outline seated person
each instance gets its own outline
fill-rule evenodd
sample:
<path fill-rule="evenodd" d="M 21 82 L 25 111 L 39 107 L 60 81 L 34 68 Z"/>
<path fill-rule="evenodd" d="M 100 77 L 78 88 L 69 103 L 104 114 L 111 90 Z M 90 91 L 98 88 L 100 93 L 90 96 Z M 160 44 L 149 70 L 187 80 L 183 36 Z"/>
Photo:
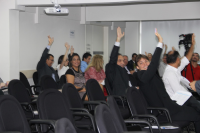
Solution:
<path fill-rule="evenodd" d="M 167 65 L 165 71 L 163 75 L 163 80 L 166 90 L 170 97 L 171 97 L 178 91 L 184 91 L 189 92 L 187 88 L 181 84 L 182 74 L 181 76 L 181 71 L 189 64 L 189 60 L 191 59 L 193 53 L 195 42 L 193 41 L 191 46 L 189 50 L 186 55 L 181 59 L 179 54 L 176 50 L 168 52 L 167 59 Z"/>
<path fill-rule="evenodd" d="M 124 60 L 123 56 L 118 53 L 119 51 L 120 42 L 123 37 L 124 37 L 124 32 L 122 35 L 121 29 L 119 26 L 117 29 L 117 39 L 111 53 L 110 60 L 108 64 L 106 66 L 106 76 L 110 85 L 110 86 L 113 91 L 113 95 L 117 95 L 121 96 L 126 94 L 125 93 L 128 87 L 132 86 L 129 80 L 129 77 L 125 69 L 124 68 Z"/>
<path fill-rule="evenodd" d="M 58 64 L 57 69 L 59 77 L 60 78 L 63 74 L 64 76 L 66 72 L 69 68 L 68 65 L 69 61 L 67 57 L 69 49 L 70 49 L 70 45 L 69 47 L 68 43 L 65 43 L 66 51 L 65 55 L 61 55 L 58 60 Z M 74 51 L 72 50 L 74 50 L 72 45 L 71 47 L 71 55 L 72 55 Z"/>
<path fill-rule="evenodd" d="M 89 63 L 90 63 L 91 57 L 92 55 L 89 53 L 85 53 L 82 58 L 81 65 L 81 71 L 84 73 L 86 69 L 87 68 Z"/>
<path fill-rule="evenodd" d="M 9 82 L 8 80 L 5 84 L 1 78 L 0 79 L 0 89 L 6 87 L 8 87 Z"/>
<path fill-rule="evenodd" d="M 132 69 L 129 67 L 128 66 L 128 56 L 126 55 L 123 56 L 124 60 L 124 64 L 125 66 L 124 67 L 126 70 L 128 74 L 133 74 L 134 73 L 134 69 Z"/>
<path fill-rule="evenodd" d="M 159 42 L 152 58 L 151 63 L 149 61 L 147 56 L 143 55 L 139 55 L 136 59 L 136 63 L 138 71 L 137 73 L 139 82 L 139 88 L 143 94 L 147 102 L 150 107 L 163 107 L 168 109 L 172 119 L 172 121 L 193 121 L 195 122 L 195 126 L 196 132 L 200 132 L 200 110 L 198 105 L 194 105 L 188 101 L 183 105 L 181 106 L 176 103 L 177 102 L 172 101 L 167 92 L 166 91 L 164 84 L 157 72 L 157 69 L 159 65 L 159 62 L 162 51 L 162 46 L 163 46 L 162 42 L 163 40 L 161 36 L 156 31 L 156 35 L 159 41 Z"/>
<path fill-rule="evenodd" d="M 192 57 L 189 64 L 188 64 L 182 72 L 182 76 L 186 77 L 190 82 L 194 81 L 195 80 L 200 80 L 200 66 L 198 64 L 199 58 L 199 54 L 197 53 L 193 53 Z"/>
<path fill-rule="evenodd" d="M 128 63 L 127 67 L 130 71 L 133 70 L 135 71 L 136 70 L 136 66 L 135 62 L 137 55 L 138 54 L 134 53 L 132 55 L 132 60 L 128 61 Z"/>
<path fill-rule="evenodd" d="M 90 79 L 94 79 L 98 81 L 102 89 L 103 89 L 104 81 L 104 80 L 106 77 L 105 73 L 103 69 L 103 56 L 99 55 L 95 55 L 92 59 L 91 63 L 89 65 L 85 71 L 85 74 L 84 74 L 86 81 Z"/>
<path fill-rule="evenodd" d="M 145 54 L 148 58 L 149 62 L 151 62 L 152 58 L 152 54 L 150 53 L 145 52 Z"/>
<path fill-rule="evenodd" d="M 37 65 L 38 78 L 38 82 L 40 85 L 40 81 L 41 79 L 44 75 L 48 75 L 52 77 L 55 81 L 55 82 L 59 83 L 59 78 L 56 72 L 52 66 L 52 65 L 54 61 L 54 56 L 52 54 L 48 54 L 50 48 L 53 43 L 54 39 L 55 38 L 51 38 L 49 35 L 48 38 L 49 43 L 48 45 L 43 52 L 42 56 L 40 60 Z M 61 86 L 58 87 L 61 88 Z"/>
<path fill-rule="evenodd" d="M 66 78 L 67 82 L 72 84 L 78 89 L 80 97 L 83 98 L 83 97 L 86 92 L 85 85 L 86 81 L 84 75 L 84 74 L 80 69 L 80 56 L 78 54 L 74 53 L 73 54 L 71 58 L 72 60 L 70 62 L 70 67 L 67 71 L 65 75 L 66 75 Z M 87 96 L 86 99 L 84 100 L 87 100 Z"/>

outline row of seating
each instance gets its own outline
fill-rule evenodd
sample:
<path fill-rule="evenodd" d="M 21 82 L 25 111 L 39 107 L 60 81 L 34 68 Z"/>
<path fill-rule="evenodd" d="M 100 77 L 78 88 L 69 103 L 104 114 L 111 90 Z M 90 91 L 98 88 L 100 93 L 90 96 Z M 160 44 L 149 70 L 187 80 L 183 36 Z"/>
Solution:
<path fill-rule="evenodd" d="M 15 80 L 11 81 L 8 87 L 9 94 L 14 96 L 21 104 L 28 119 L 31 122 L 33 118 L 38 118 L 38 114 L 34 112 L 38 111 L 40 119 L 45 120 L 53 120 L 55 121 L 61 118 L 67 118 L 71 121 L 77 132 L 120 132 L 129 130 L 147 130 L 143 132 L 181 132 L 182 128 L 186 127 L 189 122 L 182 122 L 172 123 L 169 112 L 165 109 L 161 108 L 148 108 L 142 95 L 137 89 L 133 87 L 129 88 L 126 97 L 115 96 L 111 96 L 105 97 L 97 81 L 91 78 L 86 84 L 86 89 L 89 101 L 82 101 L 80 97 L 76 88 L 71 84 L 65 84 L 62 89 L 62 93 L 57 90 L 58 88 L 49 89 L 52 87 L 44 89 L 36 101 L 36 98 L 31 98 L 31 96 L 28 92 L 25 86 L 19 80 Z M 156 112 L 152 110 L 159 110 L 156 114 L 162 116 L 166 115 L 167 121 L 161 122 L 152 114 Z M 164 125 L 174 125 L 181 128 L 172 130 L 160 129 Z M 52 125 L 47 126 L 43 125 L 41 130 L 44 131 L 54 132 Z M 159 129 L 152 129 L 149 125 L 157 125 Z M 27 114 L 29 109 L 30 111 L 28 116 Z M 47 84 L 51 84 L 48 81 Z M 151 110 L 150 114 L 148 110 Z M 148 128 L 143 128 L 147 126 Z M 93 115 L 95 118 L 94 120 Z M 73 111 L 73 113 L 70 112 Z"/>

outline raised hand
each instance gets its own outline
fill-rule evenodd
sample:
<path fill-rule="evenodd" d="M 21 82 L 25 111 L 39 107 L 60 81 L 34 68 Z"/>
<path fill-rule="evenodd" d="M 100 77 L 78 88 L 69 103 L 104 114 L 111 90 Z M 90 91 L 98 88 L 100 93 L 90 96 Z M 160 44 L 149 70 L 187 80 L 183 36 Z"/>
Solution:
<path fill-rule="evenodd" d="M 161 36 L 157 31 L 157 30 L 156 28 L 155 34 L 157 37 L 159 42 L 162 43 L 163 43 L 163 40 Z"/>
<path fill-rule="evenodd" d="M 145 50 L 145 55 L 148 56 L 148 54 Z"/>
<path fill-rule="evenodd" d="M 195 39 L 195 34 L 193 34 L 192 37 L 192 45 L 195 45 L 196 44 Z"/>
<path fill-rule="evenodd" d="M 165 43 L 165 49 L 169 48 L 168 47 Z"/>
<path fill-rule="evenodd" d="M 51 46 L 53 44 L 54 40 L 54 38 L 51 38 L 49 35 L 48 38 L 49 44 L 47 45 Z"/>
<path fill-rule="evenodd" d="M 71 52 L 71 56 L 74 52 L 74 49 L 72 45 L 70 50 Z"/>
<path fill-rule="evenodd" d="M 175 51 L 176 50 L 175 47 L 172 47 L 172 51 Z"/>
<path fill-rule="evenodd" d="M 124 31 L 122 34 L 121 29 L 119 26 L 117 29 L 117 38 L 116 42 L 120 42 L 121 38 L 125 37 L 124 36 Z"/>
<path fill-rule="evenodd" d="M 66 41 L 65 46 L 67 50 L 67 52 L 70 48 L 70 46 Z"/>

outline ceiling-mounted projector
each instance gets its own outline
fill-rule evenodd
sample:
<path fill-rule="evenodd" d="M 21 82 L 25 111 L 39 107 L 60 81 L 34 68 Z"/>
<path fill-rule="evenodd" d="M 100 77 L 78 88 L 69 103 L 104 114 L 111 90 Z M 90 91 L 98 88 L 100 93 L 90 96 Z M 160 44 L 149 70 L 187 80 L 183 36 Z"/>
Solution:
<path fill-rule="evenodd" d="M 55 2 L 50 1 L 54 4 L 54 7 L 50 8 L 45 8 L 44 10 L 46 14 L 53 15 L 68 15 L 69 14 L 69 10 L 66 8 L 60 8 L 62 7 L 58 4 L 57 0 L 55 0 Z"/>

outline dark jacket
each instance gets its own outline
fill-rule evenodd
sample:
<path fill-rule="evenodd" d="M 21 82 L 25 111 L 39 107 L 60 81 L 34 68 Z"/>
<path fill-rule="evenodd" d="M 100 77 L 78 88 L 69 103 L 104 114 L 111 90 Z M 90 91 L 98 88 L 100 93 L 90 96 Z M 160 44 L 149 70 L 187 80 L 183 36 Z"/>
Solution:
<path fill-rule="evenodd" d="M 58 83 L 59 82 L 59 78 L 54 68 L 53 67 L 49 67 L 46 63 L 46 60 L 48 55 L 49 49 L 45 48 L 45 50 L 44 50 L 41 58 L 37 65 L 38 78 L 38 82 L 40 85 L 40 81 L 43 76 L 46 75 L 52 76 L 53 72 L 54 73 L 56 82 Z"/>
<path fill-rule="evenodd" d="M 129 78 L 127 73 L 125 69 L 118 65 L 117 66 L 118 55 L 119 47 L 118 46 L 114 46 L 112 51 L 111 54 L 109 63 L 106 66 L 106 78 L 107 78 L 114 95 L 124 95 L 126 91 L 126 90 L 129 86 Z"/>
<path fill-rule="evenodd" d="M 133 68 L 135 63 L 131 60 L 129 61 L 128 62 L 127 67 L 129 71 L 131 71 L 137 68 Z"/>
<path fill-rule="evenodd" d="M 164 84 L 157 72 L 157 69 L 159 65 L 160 56 L 162 52 L 162 49 L 157 47 L 152 58 L 152 60 L 147 70 L 138 71 L 137 74 L 139 81 L 139 87 L 142 92 L 143 93 L 146 100 L 150 107 L 164 107 L 168 109 L 171 114 L 175 114 L 182 110 L 180 106 L 173 101 L 171 99 L 166 91 Z"/>

